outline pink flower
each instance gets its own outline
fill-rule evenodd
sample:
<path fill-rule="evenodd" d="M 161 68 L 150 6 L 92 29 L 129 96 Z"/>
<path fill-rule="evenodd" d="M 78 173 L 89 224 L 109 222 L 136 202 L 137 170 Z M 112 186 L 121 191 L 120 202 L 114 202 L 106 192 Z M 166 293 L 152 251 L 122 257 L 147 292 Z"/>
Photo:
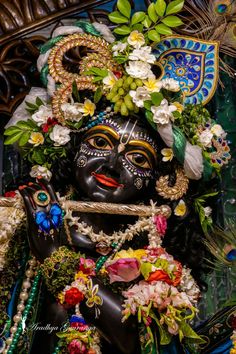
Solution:
<path fill-rule="evenodd" d="M 177 323 L 175 323 L 177 322 L 173 320 L 171 324 L 168 325 L 168 332 L 173 335 L 177 335 L 179 330 L 179 327 Z"/>
<path fill-rule="evenodd" d="M 87 351 L 86 347 L 81 341 L 74 339 L 68 346 L 68 350 L 69 354 L 85 354 Z"/>
<path fill-rule="evenodd" d="M 140 265 L 139 261 L 135 258 L 121 258 L 111 262 L 107 267 L 106 265 L 106 269 L 110 278 L 110 283 L 111 283 L 118 281 L 129 282 L 137 278 L 140 274 Z"/>
<path fill-rule="evenodd" d="M 83 272 L 84 274 L 91 275 L 91 276 L 95 275 L 95 262 L 91 259 L 86 259 L 82 257 L 81 256 L 80 261 L 79 270 Z"/>
<path fill-rule="evenodd" d="M 157 232 L 162 236 L 164 236 L 167 228 L 167 221 L 165 217 L 161 215 L 158 215 L 154 216 L 153 220 L 155 225 L 156 225 Z"/>

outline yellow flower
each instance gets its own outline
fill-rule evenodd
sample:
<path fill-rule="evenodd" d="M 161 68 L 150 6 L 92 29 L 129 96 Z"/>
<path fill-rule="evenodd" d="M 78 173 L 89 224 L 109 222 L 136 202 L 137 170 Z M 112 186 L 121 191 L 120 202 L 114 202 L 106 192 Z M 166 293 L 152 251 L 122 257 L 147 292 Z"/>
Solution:
<path fill-rule="evenodd" d="M 178 112 L 181 113 L 182 113 L 182 112 L 184 108 L 184 106 L 178 102 L 174 102 L 173 105 L 176 106 Z"/>
<path fill-rule="evenodd" d="M 107 275 L 108 274 L 107 270 L 103 267 L 102 267 L 99 272 L 101 275 Z"/>
<path fill-rule="evenodd" d="M 162 82 L 158 80 L 157 80 L 154 78 L 148 78 L 148 80 L 145 80 L 144 83 L 145 86 L 149 92 L 159 92 L 162 87 Z"/>
<path fill-rule="evenodd" d="M 115 255 L 114 259 L 127 258 L 135 258 L 139 260 L 144 256 L 147 254 L 145 250 L 144 249 L 140 249 L 134 250 L 130 248 L 127 250 L 122 250 Z"/>
<path fill-rule="evenodd" d="M 33 146 L 37 146 L 44 143 L 44 139 L 43 134 L 42 134 L 38 132 L 32 132 L 30 136 L 30 139 L 28 141 L 29 143 L 35 145 Z"/>
<path fill-rule="evenodd" d="M 171 161 L 172 160 L 174 156 L 173 151 L 171 148 L 165 148 L 161 150 L 161 154 L 163 155 L 162 161 L 167 162 L 167 161 Z"/>
<path fill-rule="evenodd" d="M 59 302 L 62 304 L 64 303 L 64 295 L 61 291 L 61 293 L 59 293 L 57 297 L 58 297 Z"/>
<path fill-rule="evenodd" d="M 79 104 L 78 107 L 78 111 L 82 112 L 83 114 L 83 116 L 89 116 L 87 115 L 93 116 L 96 108 L 96 105 L 88 99 L 87 98 L 84 102 L 84 104 Z"/>
<path fill-rule="evenodd" d="M 86 282 L 88 279 L 88 275 L 85 274 L 81 271 L 80 271 L 76 273 L 75 276 L 75 280 L 79 279 L 77 278 L 81 278 Z"/>
<path fill-rule="evenodd" d="M 131 32 L 127 40 L 130 45 L 136 48 L 140 48 L 141 46 L 145 44 L 145 40 L 143 34 L 136 30 L 135 30 Z"/>
<path fill-rule="evenodd" d="M 178 204 L 175 208 L 174 210 L 174 214 L 177 216 L 184 216 L 186 214 L 187 208 L 185 202 L 181 199 Z"/>

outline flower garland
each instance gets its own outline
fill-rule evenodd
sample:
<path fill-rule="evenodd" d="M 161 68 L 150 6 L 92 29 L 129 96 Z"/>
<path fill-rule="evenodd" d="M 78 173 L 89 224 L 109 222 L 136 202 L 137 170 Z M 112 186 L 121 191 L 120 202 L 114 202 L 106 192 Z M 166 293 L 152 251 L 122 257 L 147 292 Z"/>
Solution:
<path fill-rule="evenodd" d="M 169 344 L 173 335 L 178 335 L 181 342 L 185 336 L 187 338 L 192 338 L 197 342 L 202 342 L 202 340 L 191 328 L 187 322 L 192 319 L 198 311 L 195 307 L 200 295 L 200 291 L 194 280 L 190 274 L 190 270 L 182 267 L 180 263 L 174 260 L 161 246 L 153 248 L 149 246 L 147 249 L 141 249 L 135 250 L 131 249 L 119 251 L 113 259 L 105 263 L 105 274 L 103 271 L 103 276 L 109 276 L 110 283 L 117 282 L 130 282 L 140 278 L 144 278 L 137 283 L 121 293 L 125 298 L 124 302 L 123 319 L 124 322 L 130 315 L 136 315 L 139 322 L 145 325 L 149 336 L 149 340 L 146 345 L 154 341 L 152 330 L 154 324 L 159 331 L 160 337 L 160 344 L 165 345 Z"/>
<path fill-rule="evenodd" d="M 18 228 L 22 225 L 25 220 L 25 214 L 23 210 L 18 206 L 21 204 L 21 200 L 20 195 L 18 191 L 14 191 L 10 192 L 7 192 L 5 195 L 6 198 L 10 198 L 15 197 L 15 203 L 14 207 L 0 207 L 0 271 L 2 271 L 4 267 L 5 263 L 5 257 L 8 251 L 9 247 L 9 243 Z"/>
<path fill-rule="evenodd" d="M 95 274 L 95 264 L 93 260 L 84 258 L 81 254 L 71 251 L 67 247 L 62 246 L 52 254 L 49 258 L 45 259 L 43 264 L 41 265 L 42 273 L 45 279 L 48 288 L 60 304 L 67 309 L 75 307 L 75 314 L 70 319 L 70 324 L 66 331 L 57 334 L 60 339 L 61 337 L 61 345 L 71 354 L 77 349 L 86 354 L 100 354 L 99 343 L 99 337 L 96 329 L 88 326 L 79 311 L 79 304 L 86 299 L 86 305 L 89 307 L 95 307 L 96 314 L 98 317 L 100 312 L 99 308 L 102 304 L 102 300 L 98 293 L 98 285 L 93 285 L 92 278 Z M 69 283 L 71 285 L 65 285 Z"/>

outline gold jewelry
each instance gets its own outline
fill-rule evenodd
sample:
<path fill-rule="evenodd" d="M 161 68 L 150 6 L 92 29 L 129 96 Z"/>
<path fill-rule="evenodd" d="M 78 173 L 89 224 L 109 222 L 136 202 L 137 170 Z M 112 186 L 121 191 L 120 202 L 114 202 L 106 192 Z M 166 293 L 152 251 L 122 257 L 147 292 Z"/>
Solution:
<path fill-rule="evenodd" d="M 164 199 L 177 200 L 179 199 L 187 192 L 188 188 L 189 180 L 185 174 L 183 169 L 179 168 L 175 171 L 176 175 L 176 182 L 174 186 L 169 186 L 169 175 L 163 176 L 162 176 L 157 180 L 156 185 L 156 189 L 159 195 L 163 197 Z"/>
<path fill-rule="evenodd" d="M 49 73 L 56 83 L 60 83 L 61 84 L 60 88 L 55 91 L 52 101 L 52 109 L 53 113 L 57 118 L 61 124 L 65 125 L 65 119 L 64 114 L 61 109 L 61 105 L 67 102 L 72 93 L 72 86 L 75 81 L 78 90 L 89 90 L 96 91 L 97 87 L 93 82 L 93 76 L 84 74 L 88 70 L 92 67 L 107 69 L 111 71 L 118 70 L 119 65 L 112 59 L 112 53 L 107 42 L 102 38 L 86 34 L 81 34 L 77 33 L 65 37 L 56 43 L 54 47 L 51 51 L 48 59 Z M 70 72 L 65 69 L 63 65 L 63 58 L 65 53 L 69 50 L 75 47 L 79 47 L 80 45 L 96 51 L 94 53 L 90 53 L 81 59 L 79 66 L 80 71 L 79 74 Z"/>
<path fill-rule="evenodd" d="M 37 205 L 42 206 L 46 206 L 50 203 L 51 199 L 49 193 L 44 190 L 39 190 L 35 192 L 32 197 L 33 197 L 33 199 L 36 204 Z"/>

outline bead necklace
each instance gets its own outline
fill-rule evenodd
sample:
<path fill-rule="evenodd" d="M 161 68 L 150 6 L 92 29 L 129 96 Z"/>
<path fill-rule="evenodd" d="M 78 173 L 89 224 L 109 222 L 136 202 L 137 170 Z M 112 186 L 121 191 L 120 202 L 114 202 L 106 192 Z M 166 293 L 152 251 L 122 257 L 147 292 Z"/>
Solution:
<path fill-rule="evenodd" d="M 24 330 L 25 323 L 28 316 L 37 293 L 37 289 L 40 278 L 40 271 L 38 271 L 37 275 L 34 277 L 37 266 L 37 262 L 34 257 L 28 261 L 29 266 L 25 273 L 25 279 L 22 284 L 22 288 L 19 296 L 20 300 L 17 306 L 17 312 L 13 319 L 14 325 L 10 329 L 10 336 L 6 340 L 7 345 L 2 354 L 13 354 L 17 346 L 18 341 L 21 335 Z M 27 300 L 27 304 L 25 304 Z"/>

